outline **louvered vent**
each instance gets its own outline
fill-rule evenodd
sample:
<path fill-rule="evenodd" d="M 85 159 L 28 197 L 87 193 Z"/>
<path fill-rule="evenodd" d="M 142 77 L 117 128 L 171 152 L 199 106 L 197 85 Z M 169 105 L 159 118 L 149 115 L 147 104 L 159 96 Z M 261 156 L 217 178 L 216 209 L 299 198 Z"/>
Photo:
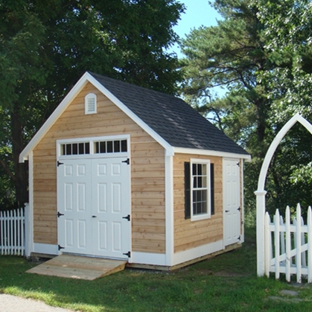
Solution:
<path fill-rule="evenodd" d="M 95 114 L 97 111 L 97 102 L 96 95 L 92 93 L 89 93 L 85 98 L 85 114 Z"/>

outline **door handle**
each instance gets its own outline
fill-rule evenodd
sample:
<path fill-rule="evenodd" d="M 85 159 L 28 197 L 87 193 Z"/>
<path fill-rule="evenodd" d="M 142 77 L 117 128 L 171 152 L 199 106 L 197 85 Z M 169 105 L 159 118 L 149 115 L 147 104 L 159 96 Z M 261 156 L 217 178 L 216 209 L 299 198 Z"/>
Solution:
<path fill-rule="evenodd" d="M 97 216 L 95 215 L 93 215 L 92 218 L 97 218 Z"/>

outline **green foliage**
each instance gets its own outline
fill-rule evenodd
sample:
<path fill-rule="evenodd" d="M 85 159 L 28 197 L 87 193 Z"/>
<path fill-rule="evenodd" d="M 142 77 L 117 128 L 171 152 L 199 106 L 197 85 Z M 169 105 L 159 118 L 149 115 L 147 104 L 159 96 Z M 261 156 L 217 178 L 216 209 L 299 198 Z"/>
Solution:
<path fill-rule="evenodd" d="M 267 97 L 272 102 L 269 120 L 272 129 L 279 130 L 294 114 L 298 112 L 311 121 L 312 115 L 310 100 L 312 95 L 311 88 L 311 77 L 312 56 L 311 51 L 312 9 L 310 1 L 302 0 L 296 1 L 292 0 L 282 1 L 257 1 L 258 17 L 264 26 L 261 36 L 269 60 L 273 65 L 272 69 L 264 71 L 256 78 L 267 86 Z M 275 158 L 274 169 L 275 184 L 280 188 L 280 194 L 276 193 L 276 197 L 285 199 L 293 206 L 300 201 L 304 206 L 311 205 L 312 199 L 311 188 L 312 182 L 309 176 L 312 152 L 311 148 L 312 136 L 301 126 L 295 126 L 288 134 L 280 148 L 280 155 Z"/>
<path fill-rule="evenodd" d="M 60 102 L 63 97 L 85 71 L 91 71 L 171 94 L 176 92 L 176 84 L 181 75 L 177 69 L 177 58 L 164 50 L 174 44 L 178 39 L 172 28 L 176 24 L 184 10 L 184 6 L 175 0 L 52 0 L 47 2 L 22 0 L 14 1 L 0 0 L 0 92 L 0 165 L 5 174 L 1 185 L 12 186 L 7 181 L 9 177 L 14 185 L 16 200 L 14 204 L 20 206 L 27 200 L 27 167 L 18 163 L 18 156 L 29 140 Z"/>
<path fill-rule="evenodd" d="M 245 170 L 245 203 L 247 211 L 255 209 L 255 199 L 254 192 L 257 188 L 257 181 L 262 163 L 267 150 L 275 136 L 282 127 L 297 111 L 312 121 L 310 100 L 312 96 L 311 91 L 312 56 L 311 51 L 312 9 L 311 2 L 307 0 L 297 1 L 278 1 L 215 0 L 210 4 L 221 14 L 222 18 L 215 27 L 203 27 L 193 30 L 182 43 L 182 50 L 186 57 L 182 62 L 185 78 L 182 88 L 182 94 L 190 104 L 210 119 L 227 134 L 246 149 L 252 156 L 252 162 L 247 164 Z M 274 211 L 277 207 L 283 209 L 288 205 L 294 206 L 300 201 L 304 206 L 312 203 L 311 179 L 307 178 L 311 159 L 312 136 L 301 126 L 296 126 L 286 137 L 276 152 L 270 166 L 266 183 L 268 209 Z M 214 87 L 223 86 L 227 91 L 223 97 L 219 98 L 213 94 Z"/>

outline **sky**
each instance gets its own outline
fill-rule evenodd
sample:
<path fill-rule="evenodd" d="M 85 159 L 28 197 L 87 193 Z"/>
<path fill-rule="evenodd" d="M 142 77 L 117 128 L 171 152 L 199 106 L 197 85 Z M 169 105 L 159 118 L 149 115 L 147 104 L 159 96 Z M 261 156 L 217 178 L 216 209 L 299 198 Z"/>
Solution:
<path fill-rule="evenodd" d="M 185 38 L 185 35 L 190 33 L 192 29 L 197 28 L 203 25 L 206 26 L 212 26 L 217 25 L 217 19 L 221 19 L 218 13 L 208 4 L 208 0 L 179 0 L 179 2 L 184 3 L 186 8 L 185 13 L 181 14 L 181 18 L 178 23 L 173 29 L 181 38 Z M 177 53 L 179 58 L 181 57 L 180 50 L 176 44 L 171 50 Z"/>

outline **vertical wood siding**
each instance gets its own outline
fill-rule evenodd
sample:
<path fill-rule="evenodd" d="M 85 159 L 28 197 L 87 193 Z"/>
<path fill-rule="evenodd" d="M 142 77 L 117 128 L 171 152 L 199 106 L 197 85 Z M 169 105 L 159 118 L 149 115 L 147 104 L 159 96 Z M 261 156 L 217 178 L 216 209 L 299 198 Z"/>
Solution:
<path fill-rule="evenodd" d="M 223 211 L 222 188 L 222 157 L 212 157 L 197 155 L 176 154 L 174 158 L 174 253 L 183 251 L 220 240 L 223 238 Z M 215 214 L 208 219 L 196 221 L 192 221 L 189 219 L 185 219 L 184 210 L 185 206 L 184 205 L 185 201 L 184 194 L 184 162 L 189 162 L 191 158 L 202 159 L 209 159 L 214 165 L 214 176 Z"/>
<path fill-rule="evenodd" d="M 57 215 L 56 146 L 56 140 L 62 139 L 130 134 L 131 146 L 131 171 L 132 221 L 132 250 L 142 252 L 165 253 L 165 176 L 164 149 L 115 105 L 101 93 L 90 84 L 87 84 L 80 94 L 73 101 L 44 137 L 34 150 L 34 243 L 57 244 Z M 98 110 L 97 114 L 85 115 L 84 104 L 84 96 L 90 92 L 97 94 Z"/>

